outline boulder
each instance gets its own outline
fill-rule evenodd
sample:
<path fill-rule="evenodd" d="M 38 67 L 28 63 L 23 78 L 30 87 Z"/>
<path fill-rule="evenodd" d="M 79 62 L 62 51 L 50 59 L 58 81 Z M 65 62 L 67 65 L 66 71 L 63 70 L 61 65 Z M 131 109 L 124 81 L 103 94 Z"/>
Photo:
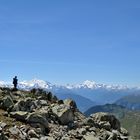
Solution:
<path fill-rule="evenodd" d="M 0 107 L 6 110 L 9 110 L 14 104 L 12 98 L 9 96 L 5 96 L 7 97 L 4 97 L 2 102 L 0 106 L 2 106 Z"/>
<path fill-rule="evenodd" d="M 44 117 L 45 116 L 37 112 L 32 112 L 34 113 L 30 113 L 27 117 L 26 119 L 28 123 L 33 123 L 33 124 L 37 123 L 43 126 L 45 129 L 48 128 L 48 122 L 46 118 Z"/>
<path fill-rule="evenodd" d="M 74 121 L 74 113 L 72 109 L 68 106 L 64 104 L 59 105 L 57 104 L 53 107 L 52 108 L 52 112 L 55 116 L 56 114 L 56 116 L 60 122 L 60 123 L 64 125 Z"/>
<path fill-rule="evenodd" d="M 78 108 L 77 107 L 76 102 L 71 99 L 65 99 L 64 101 L 64 105 L 65 104 L 69 106 L 74 109 Z"/>
<path fill-rule="evenodd" d="M 40 99 L 42 100 L 38 100 L 34 102 L 37 106 L 42 107 L 43 106 L 47 106 L 48 104 L 47 100 L 46 100 Z"/>
<path fill-rule="evenodd" d="M 100 113 L 97 113 L 93 114 L 89 117 L 92 118 L 94 122 L 100 126 L 101 128 L 105 128 L 110 129 L 108 128 L 116 130 L 120 130 L 120 123 L 118 119 L 115 119 L 117 118 L 113 115 L 106 113 L 98 112 Z"/>
<path fill-rule="evenodd" d="M 36 107 L 37 109 L 37 107 L 34 102 L 32 98 L 26 98 L 24 101 L 23 99 L 17 102 L 14 106 L 13 111 L 23 111 L 32 112 Z"/>

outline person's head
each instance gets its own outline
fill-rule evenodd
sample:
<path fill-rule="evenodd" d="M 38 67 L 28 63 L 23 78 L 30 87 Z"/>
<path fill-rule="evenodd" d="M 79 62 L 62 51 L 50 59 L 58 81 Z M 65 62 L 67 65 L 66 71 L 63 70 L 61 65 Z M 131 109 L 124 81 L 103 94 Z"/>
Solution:
<path fill-rule="evenodd" d="M 17 79 L 17 76 L 14 77 Z"/>

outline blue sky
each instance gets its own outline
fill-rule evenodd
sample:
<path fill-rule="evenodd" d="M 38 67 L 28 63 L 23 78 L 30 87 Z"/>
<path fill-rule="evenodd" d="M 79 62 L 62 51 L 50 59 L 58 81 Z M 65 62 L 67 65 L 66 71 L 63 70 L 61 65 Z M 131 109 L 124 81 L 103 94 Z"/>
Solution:
<path fill-rule="evenodd" d="M 29 80 L 33 78 L 37 78 L 60 84 L 67 83 L 78 83 L 88 79 L 97 81 L 99 83 L 103 83 L 135 85 L 140 85 L 140 0 L 118 0 L 114 1 L 110 0 L 68 0 L 70 1 L 62 0 L 19 0 L 1 0 L 0 3 L 0 80 L 9 81 L 16 75 L 18 76 L 19 80 Z"/>

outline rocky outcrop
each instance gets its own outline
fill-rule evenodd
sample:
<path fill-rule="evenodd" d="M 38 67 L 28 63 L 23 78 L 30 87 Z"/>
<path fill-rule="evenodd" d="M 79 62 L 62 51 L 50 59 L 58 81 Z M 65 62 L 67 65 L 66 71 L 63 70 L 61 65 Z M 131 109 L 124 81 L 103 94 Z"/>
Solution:
<path fill-rule="evenodd" d="M 93 114 L 89 117 L 94 121 L 95 124 L 99 125 L 99 127 L 104 128 L 108 130 L 112 129 L 116 130 L 120 130 L 120 124 L 119 119 L 118 121 L 114 115 L 108 115 L 108 113 L 104 113 L 100 112 L 100 113 Z"/>
<path fill-rule="evenodd" d="M 34 102 L 32 98 L 25 98 L 27 99 L 23 99 L 19 100 L 15 105 L 14 104 L 13 111 L 23 111 L 32 112 L 34 108 L 35 110 L 37 107 Z"/>
<path fill-rule="evenodd" d="M 48 122 L 46 118 L 41 114 L 36 112 L 32 112 L 34 113 L 30 113 L 27 117 L 26 119 L 27 123 L 29 123 L 35 126 L 37 124 L 38 126 L 38 124 L 44 127 L 45 129 L 48 128 Z"/>
<path fill-rule="evenodd" d="M 70 108 L 71 107 L 64 104 L 60 104 L 62 105 L 54 105 L 52 108 L 52 112 L 55 116 L 56 114 L 56 116 L 60 122 L 60 123 L 64 125 L 65 124 L 67 124 L 74 121 L 74 113 L 72 109 Z"/>
<path fill-rule="evenodd" d="M 115 116 L 105 113 L 99 112 L 101 113 L 92 114 L 90 117 L 86 118 L 84 114 L 79 111 L 76 104 L 73 100 L 69 99 L 65 100 L 58 100 L 52 93 L 37 89 L 30 91 L 13 91 L 9 89 L 1 89 L 2 94 L 0 96 L 0 112 L 1 110 L 0 117 L 0 140 L 16 139 L 27 140 L 85 140 L 127 140 L 131 138 L 129 138 L 127 130 L 121 127 L 120 123 Z"/>

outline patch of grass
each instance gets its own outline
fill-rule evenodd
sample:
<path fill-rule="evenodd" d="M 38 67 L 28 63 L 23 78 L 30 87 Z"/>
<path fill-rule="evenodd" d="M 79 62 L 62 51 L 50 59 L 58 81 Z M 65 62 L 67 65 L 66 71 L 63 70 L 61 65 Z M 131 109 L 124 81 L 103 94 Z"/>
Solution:
<path fill-rule="evenodd" d="M 13 118 L 7 117 L 4 115 L 5 111 L 1 109 L 0 110 L 0 121 L 6 123 L 7 124 L 6 129 L 8 127 L 9 128 L 16 125 L 19 126 L 24 125 L 24 123 L 16 120 Z"/>
<path fill-rule="evenodd" d="M 129 132 L 129 133 L 132 137 L 134 140 L 140 140 L 140 111 L 135 112 L 133 111 L 129 111 L 128 113 L 127 111 L 124 117 L 125 118 L 120 119 L 122 127 L 126 128 Z"/>

